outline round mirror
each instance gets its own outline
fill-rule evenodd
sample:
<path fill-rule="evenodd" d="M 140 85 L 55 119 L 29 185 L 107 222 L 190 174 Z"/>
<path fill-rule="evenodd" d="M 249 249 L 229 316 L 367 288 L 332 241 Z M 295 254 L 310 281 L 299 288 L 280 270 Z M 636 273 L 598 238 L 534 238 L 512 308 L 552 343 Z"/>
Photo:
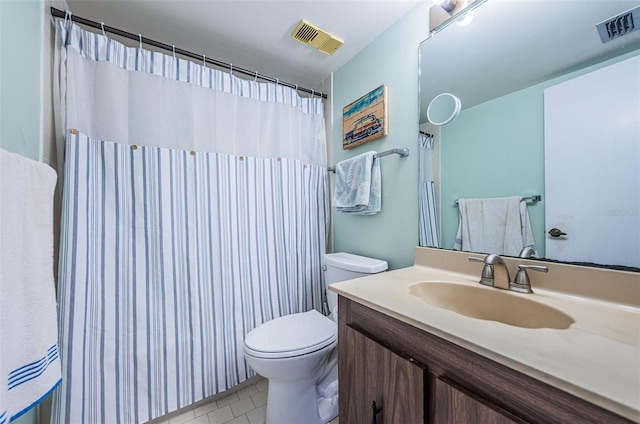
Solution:
<path fill-rule="evenodd" d="M 456 118 L 460 112 L 461 108 L 461 101 L 454 95 L 450 93 L 442 93 L 435 97 L 429 104 L 427 110 L 427 119 L 433 124 L 439 126 L 446 125 Z"/>

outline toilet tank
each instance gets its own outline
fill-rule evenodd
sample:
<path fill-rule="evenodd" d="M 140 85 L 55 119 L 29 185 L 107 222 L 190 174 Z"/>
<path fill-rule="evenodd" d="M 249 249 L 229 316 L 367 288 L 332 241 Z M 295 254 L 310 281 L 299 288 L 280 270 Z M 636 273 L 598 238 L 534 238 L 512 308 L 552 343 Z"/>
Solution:
<path fill-rule="evenodd" d="M 326 288 L 329 311 L 333 311 L 337 304 L 337 293 L 328 290 L 328 285 L 337 282 L 361 277 L 385 271 L 389 266 L 386 261 L 361 256 L 347 253 L 332 253 L 324 255 L 324 266 L 325 288 Z"/>

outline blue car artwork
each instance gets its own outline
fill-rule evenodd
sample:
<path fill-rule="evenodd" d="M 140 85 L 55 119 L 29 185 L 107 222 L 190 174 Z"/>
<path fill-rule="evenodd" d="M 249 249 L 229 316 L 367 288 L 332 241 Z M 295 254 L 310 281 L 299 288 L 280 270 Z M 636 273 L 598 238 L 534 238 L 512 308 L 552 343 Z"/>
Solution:
<path fill-rule="evenodd" d="M 361 118 L 354 122 L 354 128 L 346 134 L 346 139 L 347 143 L 351 143 L 370 136 L 377 133 L 383 129 L 381 121 L 373 114 L 369 114 Z"/>

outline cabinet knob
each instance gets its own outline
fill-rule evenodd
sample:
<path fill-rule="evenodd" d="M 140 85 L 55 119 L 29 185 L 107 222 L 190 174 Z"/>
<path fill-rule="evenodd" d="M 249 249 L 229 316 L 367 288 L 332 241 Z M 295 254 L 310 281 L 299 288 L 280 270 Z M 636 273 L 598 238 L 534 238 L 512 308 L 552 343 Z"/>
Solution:
<path fill-rule="evenodd" d="M 377 415 L 380 411 L 381 413 L 382 408 L 377 407 L 376 403 L 374 400 L 372 403 L 372 410 L 373 414 L 371 424 L 377 424 Z"/>

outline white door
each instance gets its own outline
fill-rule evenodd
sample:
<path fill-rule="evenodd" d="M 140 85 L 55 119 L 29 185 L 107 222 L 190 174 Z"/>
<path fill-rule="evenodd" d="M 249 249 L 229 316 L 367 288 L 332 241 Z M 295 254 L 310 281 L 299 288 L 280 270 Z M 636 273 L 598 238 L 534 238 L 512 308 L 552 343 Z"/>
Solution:
<path fill-rule="evenodd" d="M 546 231 L 556 228 L 567 234 L 559 237 L 546 236 L 546 257 L 566 261 L 580 261 L 640 267 L 640 55 L 545 89 L 544 96 L 545 151 L 545 209 Z"/>

